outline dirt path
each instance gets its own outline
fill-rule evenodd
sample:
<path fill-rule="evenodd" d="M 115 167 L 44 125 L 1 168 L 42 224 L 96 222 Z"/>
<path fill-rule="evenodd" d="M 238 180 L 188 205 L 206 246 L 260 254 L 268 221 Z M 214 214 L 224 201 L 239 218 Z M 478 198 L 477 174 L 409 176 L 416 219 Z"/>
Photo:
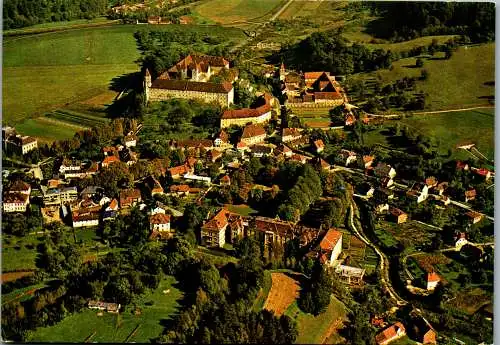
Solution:
<path fill-rule="evenodd" d="M 493 105 L 481 105 L 483 106 L 479 106 L 464 108 L 452 109 L 442 110 L 430 111 L 414 112 L 410 114 L 417 115 L 429 115 L 445 113 L 453 112 L 457 112 L 473 110 L 482 109 L 493 109 L 496 107 Z M 369 116 L 376 117 L 390 118 L 394 118 L 402 116 L 402 114 L 398 114 L 386 115 L 377 114 L 365 113 Z"/>
<path fill-rule="evenodd" d="M 343 323 L 342 319 L 340 318 L 338 318 L 338 319 L 331 323 L 331 324 L 327 330 L 326 331 L 322 338 L 321 344 L 327 344 L 327 341 L 333 333 L 342 327 Z"/>

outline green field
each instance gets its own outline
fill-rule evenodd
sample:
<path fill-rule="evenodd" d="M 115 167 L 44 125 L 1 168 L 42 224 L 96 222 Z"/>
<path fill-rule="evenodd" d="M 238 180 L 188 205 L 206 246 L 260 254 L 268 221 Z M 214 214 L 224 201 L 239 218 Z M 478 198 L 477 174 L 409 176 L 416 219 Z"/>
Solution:
<path fill-rule="evenodd" d="M 116 23 L 116 21 L 107 19 L 106 17 L 98 17 L 98 18 L 87 20 L 89 19 L 79 19 L 68 21 L 50 22 L 38 24 L 27 27 L 17 29 L 13 29 L 4 31 L 4 35 L 7 36 L 17 35 L 29 33 L 36 33 L 43 32 L 49 30 L 63 30 L 72 29 L 84 26 L 109 24 Z"/>
<path fill-rule="evenodd" d="M 424 81 L 417 81 L 416 90 L 424 92 L 426 96 L 426 109 L 435 110 L 455 109 L 488 104 L 488 98 L 494 97 L 495 90 L 494 83 L 495 60 L 494 56 L 495 44 L 491 43 L 465 48 L 460 46 L 449 60 L 439 58 L 425 59 L 423 69 L 427 70 L 429 74 L 428 79 Z M 367 80 L 379 79 L 382 85 L 407 77 L 414 77 L 419 78 L 422 68 L 414 68 L 416 58 L 407 58 L 393 62 L 393 70 L 381 70 L 374 72 L 357 75 L 356 77 Z"/>
<path fill-rule="evenodd" d="M 286 315 L 297 321 L 299 334 L 296 340 L 296 344 L 321 344 L 324 340 L 323 338 L 327 332 L 332 323 L 339 319 L 345 320 L 347 311 L 343 303 L 333 296 L 332 295 L 330 304 L 325 312 L 315 317 L 311 314 L 306 314 L 300 310 L 296 302 L 292 303 L 285 312 Z M 329 337 L 329 339 L 335 338 L 339 338 L 338 335 L 333 332 L 334 334 Z"/>
<path fill-rule="evenodd" d="M 226 24 L 231 24 L 235 22 L 256 20 L 261 21 L 271 16 L 275 9 L 277 10 L 286 1 L 282 0 L 210 0 L 197 6 L 192 9 L 194 13 L 193 16 L 199 22 Z"/>
<path fill-rule="evenodd" d="M 95 342 L 124 342 L 131 333 L 139 326 L 135 335 L 128 340 L 132 342 L 146 343 L 159 336 L 164 328 L 160 322 L 173 316 L 179 306 L 178 302 L 182 297 L 183 293 L 174 287 L 175 280 L 172 276 L 161 281 L 159 286 L 155 291 L 147 293 L 136 301 L 136 305 L 141 311 L 141 315 L 134 315 L 135 308 L 131 305 L 118 315 L 107 313 L 98 317 L 96 311 L 88 310 L 70 316 L 54 326 L 37 329 L 33 337 L 33 341 L 38 342 L 82 342 L 93 333 L 97 332 L 90 341 Z M 162 292 L 170 289 L 168 295 Z"/>
<path fill-rule="evenodd" d="M 387 121 L 385 126 L 381 129 L 375 129 L 364 134 L 365 142 L 366 145 L 372 145 L 378 143 L 385 145 L 389 145 L 388 137 L 385 134 L 388 127 L 395 125 L 396 121 L 409 126 L 424 135 L 433 137 L 438 145 L 439 153 L 446 154 L 450 148 L 452 151 L 452 158 L 457 159 L 464 159 L 473 157 L 465 151 L 457 149 L 457 145 L 467 143 L 475 143 L 477 148 L 490 159 L 494 159 L 495 138 L 494 134 L 495 118 L 495 112 L 493 108 L 491 109 L 482 109 L 454 112 L 441 113 L 429 115 L 416 115 L 401 120 Z"/>

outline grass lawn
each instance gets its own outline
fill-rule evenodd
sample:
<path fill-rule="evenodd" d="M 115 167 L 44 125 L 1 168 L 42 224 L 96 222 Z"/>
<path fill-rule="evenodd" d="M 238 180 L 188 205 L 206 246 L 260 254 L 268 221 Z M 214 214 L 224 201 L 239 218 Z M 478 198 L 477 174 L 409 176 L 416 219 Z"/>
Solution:
<path fill-rule="evenodd" d="M 253 214 L 257 214 L 258 212 L 249 206 L 244 204 L 240 205 L 226 204 L 225 207 L 230 211 L 238 214 L 244 216 L 248 216 Z"/>
<path fill-rule="evenodd" d="M 77 28 L 86 25 L 96 25 L 109 24 L 115 22 L 115 21 L 107 19 L 106 17 L 98 17 L 98 18 L 87 20 L 89 19 L 79 19 L 68 21 L 51 22 L 38 24 L 27 27 L 16 29 L 12 29 L 4 31 L 4 35 L 6 36 L 19 34 L 43 32 L 48 30 Z"/>
<path fill-rule="evenodd" d="M 209 0 L 211 1 L 204 2 L 192 9 L 195 18 L 199 20 L 223 24 L 229 24 L 237 21 L 256 20 L 261 21 L 267 17 L 272 15 L 273 10 L 277 9 L 286 2 L 283 0 Z"/>
<path fill-rule="evenodd" d="M 452 159 L 464 159 L 471 158 L 470 154 L 460 149 L 457 149 L 457 145 L 467 143 L 475 143 L 477 148 L 490 159 L 494 159 L 494 150 L 495 146 L 494 133 L 495 113 L 493 108 L 489 109 L 482 109 L 434 114 L 424 115 L 416 115 L 400 120 L 400 123 L 405 124 L 427 136 L 433 137 L 436 141 L 440 154 L 446 154 L 450 148 L 452 152 Z M 390 146 L 386 132 L 387 128 L 395 125 L 396 121 L 387 121 L 385 126 L 381 129 L 377 129 L 364 133 L 365 145 L 373 145 L 377 143 Z"/>
<path fill-rule="evenodd" d="M 118 315 L 107 313 L 98 317 L 96 311 L 88 310 L 70 316 L 54 326 L 37 329 L 34 334 L 33 341 L 38 342 L 82 342 L 95 331 L 96 333 L 91 340 L 95 342 L 123 342 L 134 330 L 138 326 L 137 333 L 128 341 L 145 343 L 160 335 L 164 328 L 160 323 L 162 320 L 170 318 L 176 312 L 179 305 L 178 301 L 182 298 L 182 292 L 172 286 L 175 282 L 174 277 L 167 277 L 161 281 L 157 289 L 137 299 L 137 306 L 141 311 L 141 315 L 134 315 L 135 308 L 131 305 Z M 163 290 L 170 290 L 169 294 L 164 294 Z"/>
<path fill-rule="evenodd" d="M 83 129 L 83 127 L 76 127 L 70 124 L 59 121 L 52 121 L 44 117 L 39 117 L 32 119 L 27 119 L 21 123 L 16 125 L 16 130 L 23 134 L 37 137 L 43 142 L 50 142 L 54 140 L 61 140 L 71 138 L 73 137 L 76 131 Z"/>
<path fill-rule="evenodd" d="M 336 332 L 331 330 L 332 325 L 338 320 L 345 320 L 347 311 L 344 304 L 334 297 L 332 295 L 330 304 L 325 312 L 315 317 L 313 315 L 302 312 L 299 308 L 296 302 L 292 303 L 287 310 L 285 314 L 297 321 L 299 334 L 296 340 L 296 344 L 320 344 L 324 343 L 325 338 L 331 338 Z"/>
<path fill-rule="evenodd" d="M 269 292 L 272 286 L 272 284 L 271 271 L 267 270 L 265 271 L 264 272 L 264 281 L 263 286 L 260 290 L 256 299 L 253 306 L 252 310 L 256 312 L 261 311 L 264 306 L 266 302 Z"/>
<path fill-rule="evenodd" d="M 488 104 L 488 98 L 494 96 L 495 90 L 491 84 L 495 79 L 494 72 L 495 60 L 494 56 L 495 48 L 494 42 L 477 46 L 460 47 L 449 60 L 437 58 L 433 59 L 424 59 L 424 68 L 430 73 L 427 80 L 417 82 L 416 90 L 426 93 L 426 108 L 430 110 L 444 110 Z M 419 77 L 422 69 L 414 67 L 416 58 L 407 58 L 393 62 L 393 70 L 383 70 L 357 75 L 363 79 L 378 78 L 383 85 L 405 77 Z"/>

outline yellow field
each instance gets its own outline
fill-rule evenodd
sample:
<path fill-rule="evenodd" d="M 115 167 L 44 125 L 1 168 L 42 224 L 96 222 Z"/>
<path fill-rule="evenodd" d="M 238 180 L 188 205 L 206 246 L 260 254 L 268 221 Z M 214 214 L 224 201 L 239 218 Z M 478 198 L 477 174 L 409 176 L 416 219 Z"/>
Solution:
<path fill-rule="evenodd" d="M 210 0 L 201 4 L 193 9 L 194 15 L 196 17 L 224 25 L 242 21 L 262 20 L 269 16 L 269 17 L 286 1 L 282 0 Z"/>

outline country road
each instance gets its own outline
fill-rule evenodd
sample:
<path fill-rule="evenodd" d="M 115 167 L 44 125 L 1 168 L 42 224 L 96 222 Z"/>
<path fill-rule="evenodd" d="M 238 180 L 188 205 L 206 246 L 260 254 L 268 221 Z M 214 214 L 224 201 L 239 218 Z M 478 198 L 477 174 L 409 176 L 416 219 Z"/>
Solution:
<path fill-rule="evenodd" d="M 459 108 L 443 110 L 430 111 L 414 112 L 410 113 L 413 115 L 428 115 L 446 113 L 453 112 L 457 112 L 473 110 L 482 109 L 488 109 L 495 108 L 495 106 L 493 105 L 484 105 L 482 106 L 471 107 L 465 108 Z M 399 117 L 405 114 L 394 114 L 388 115 L 378 114 L 366 113 L 366 115 L 374 117 L 393 118 Z"/>
<path fill-rule="evenodd" d="M 350 210 L 350 217 L 349 222 L 352 229 L 357 236 L 368 246 L 372 248 L 376 252 L 379 257 L 380 261 L 381 281 L 382 285 L 399 307 L 408 304 L 408 302 L 399 296 L 393 287 L 389 275 L 389 261 L 387 257 L 381 250 L 365 237 L 361 230 L 357 229 L 356 225 L 354 223 L 355 202 L 351 199 Z"/>
<path fill-rule="evenodd" d="M 269 21 L 273 21 L 287 9 L 285 8 L 288 8 L 294 0 L 289 0 L 278 12 L 273 15 Z"/>

